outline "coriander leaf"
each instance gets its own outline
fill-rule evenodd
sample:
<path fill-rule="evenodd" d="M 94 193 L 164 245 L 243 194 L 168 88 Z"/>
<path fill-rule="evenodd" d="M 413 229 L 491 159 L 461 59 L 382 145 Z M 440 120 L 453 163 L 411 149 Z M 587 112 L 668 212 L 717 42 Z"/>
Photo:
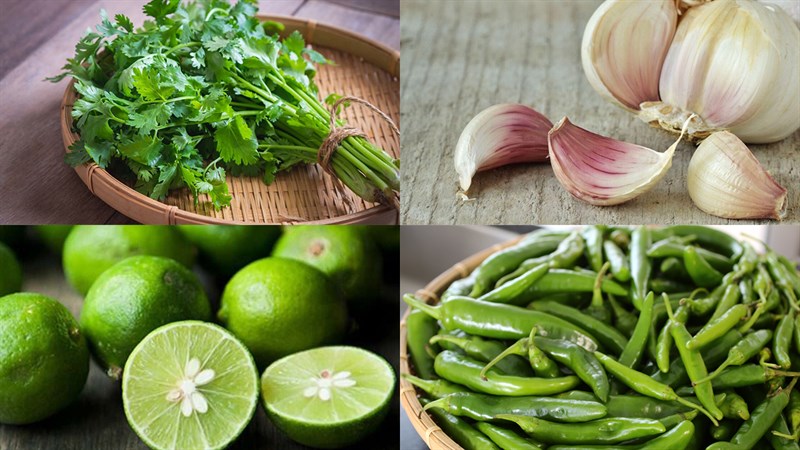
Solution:
<path fill-rule="evenodd" d="M 144 12 L 149 16 L 155 18 L 157 22 L 161 19 L 177 10 L 180 0 L 152 0 L 143 7 Z"/>
<path fill-rule="evenodd" d="M 303 52 L 304 54 L 308 55 L 312 62 L 319 64 L 333 64 L 332 61 L 328 60 L 325 56 L 315 50 L 310 48 L 306 48 Z"/>
<path fill-rule="evenodd" d="M 76 167 L 83 164 L 88 162 L 92 159 L 86 151 L 83 140 L 79 140 L 71 145 L 69 148 L 70 152 L 65 155 L 65 162 L 72 167 Z"/>
<path fill-rule="evenodd" d="M 106 168 L 110 160 L 114 149 L 112 143 L 108 141 L 99 141 L 94 143 L 90 143 L 85 141 L 83 143 L 86 152 L 97 165 L 102 168 Z"/>
<path fill-rule="evenodd" d="M 286 52 L 292 53 L 299 57 L 302 56 L 303 50 L 305 47 L 305 42 L 302 36 L 299 31 L 295 30 L 288 36 L 283 40 L 283 45 Z"/>
<path fill-rule="evenodd" d="M 222 184 L 214 186 L 212 190 L 209 194 L 213 203 L 214 207 L 218 210 L 223 207 L 231 204 L 232 197 L 229 193 L 227 184 Z"/>
<path fill-rule="evenodd" d="M 214 137 L 217 144 L 217 149 L 223 161 L 247 165 L 254 164 L 258 159 L 258 154 L 257 149 L 258 143 L 255 135 L 241 116 L 235 116 L 232 120 L 228 121 L 224 126 L 217 128 Z"/>
<path fill-rule="evenodd" d="M 128 32 L 132 32 L 134 28 L 133 24 L 130 19 L 126 16 L 122 14 L 115 14 L 115 20 L 118 26 L 124 29 Z"/>
<path fill-rule="evenodd" d="M 204 181 L 198 181 L 196 184 L 196 188 L 199 193 L 209 193 L 213 191 L 214 187 L 211 183 Z"/>
<path fill-rule="evenodd" d="M 143 108 L 141 112 L 131 112 L 128 116 L 127 124 L 138 129 L 140 134 L 148 134 L 155 129 L 166 124 L 171 116 L 173 107 L 173 103 L 156 103 Z"/>
<path fill-rule="evenodd" d="M 171 165 L 169 166 L 160 166 L 160 170 L 158 179 L 158 183 L 154 186 L 150 196 L 153 198 L 161 200 L 167 196 L 170 187 L 177 173 L 177 165 Z"/>
<path fill-rule="evenodd" d="M 221 36 L 216 36 L 203 44 L 209 51 L 222 51 L 227 47 L 231 40 L 225 38 Z"/>
<path fill-rule="evenodd" d="M 136 136 L 131 140 L 126 138 L 126 142 L 119 144 L 118 149 L 123 156 L 146 166 L 154 166 L 161 157 L 160 152 L 163 146 L 161 140 L 155 136 Z"/>
<path fill-rule="evenodd" d="M 113 131 L 109 125 L 109 119 L 107 116 L 93 115 L 95 114 L 86 116 L 85 121 L 81 129 L 81 138 L 87 143 L 92 144 L 99 140 L 109 140 L 113 139 L 114 135 Z"/>

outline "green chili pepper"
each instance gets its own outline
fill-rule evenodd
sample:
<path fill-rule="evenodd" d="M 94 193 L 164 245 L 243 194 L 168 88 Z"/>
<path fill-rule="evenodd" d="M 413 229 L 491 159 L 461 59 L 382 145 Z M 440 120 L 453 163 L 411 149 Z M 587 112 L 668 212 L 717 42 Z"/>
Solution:
<path fill-rule="evenodd" d="M 690 280 L 689 275 L 684 266 L 682 260 L 677 257 L 668 257 L 661 261 L 660 270 L 661 274 L 671 279 L 686 281 Z"/>
<path fill-rule="evenodd" d="M 773 281 L 781 291 L 784 297 L 787 298 L 792 309 L 796 311 L 800 311 L 800 306 L 797 299 L 791 279 L 794 277 L 787 271 L 785 266 L 779 261 L 778 256 L 774 251 L 768 251 L 765 256 L 768 270 L 771 275 Z"/>
<path fill-rule="evenodd" d="M 515 279 L 479 297 L 478 300 L 490 302 L 515 304 L 518 305 L 527 303 L 526 297 L 522 296 L 525 292 L 547 274 L 549 267 L 546 263 L 534 267 Z"/>
<path fill-rule="evenodd" d="M 698 414 L 698 410 L 692 410 L 684 412 L 677 413 L 658 419 L 665 427 L 668 430 L 672 428 L 685 421 L 690 421 L 694 419 Z"/>
<path fill-rule="evenodd" d="M 550 269 L 548 273 L 541 278 L 520 296 L 526 300 L 519 299 L 522 301 L 531 301 L 537 298 L 545 295 L 568 292 L 593 292 L 595 282 L 597 275 L 595 272 L 580 272 L 572 270 L 562 269 Z M 609 279 L 603 279 L 601 287 L 603 292 L 615 295 L 623 296 L 627 296 L 628 292 L 624 287 Z"/>
<path fill-rule="evenodd" d="M 602 283 L 610 264 L 606 262 L 597 274 L 593 288 L 592 299 L 590 305 L 583 311 L 587 314 L 605 323 L 610 323 L 610 312 L 604 302 L 602 290 Z"/>
<path fill-rule="evenodd" d="M 773 353 L 777 363 L 784 369 L 789 369 L 791 366 L 791 360 L 789 356 L 789 352 L 792 338 L 794 331 L 795 317 L 790 314 L 786 314 L 779 322 L 775 332 L 773 344 Z"/>
<path fill-rule="evenodd" d="M 788 418 L 790 429 L 788 426 L 786 431 L 773 430 L 773 434 L 790 440 L 797 441 L 800 436 L 800 392 L 793 390 L 790 395 L 789 403 L 785 410 L 785 413 Z"/>
<path fill-rule="evenodd" d="M 513 422 L 520 426 L 525 432 L 538 440 L 546 443 L 595 444 L 610 444 L 622 442 L 633 439 L 661 434 L 667 430 L 660 422 L 651 419 L 623 418 L 598 419 L 590 422 L 571 424 L 564 424 L 546 421 L 538 418 L 507 414 L 500 414 L 496 418 Z"/>
<path fill-rule="evenodd" d="M 607 240 L 603 242 L 603 248 L 606 259 L 609 262 L 612 275 L 620 282 L 628 282 L 631 278 L 630 267 L 627 257 L 620 247 L 612 240 Z"/>
<path fill-rule="evenodd" d="M 654 295 L 652 290 L 645 298 L 641 306 L 639 318 L 631 338 L 628 342 L 619 358 L 619 363 L 631 367 L 636 366 L 641 357 L 648 338 L 653 313 Z"/>
<path fill-rule="evenodd" d="M 670 353 L 673 341 L 670 331 L 670 324 L 668 320 L 664 325 L 657 338 L 656 361 L 656 365 L 662 373 L 666 373 L 669 371 L 670 363 Z M 680 305 L 675 311 L 675 317 L 677 321 L 684 323 L 688 319 L 689 313 L 689 307 L 685 305 Z"/>
<path fill-rule="evenodd" d="M 755 302 L 756 298 L 752 280 L 751 278 L 745 278 L 739 281 L 739 286 L 740 296 L 743 303 L 748 304 Z"/>
<path fill-rule="evenodd" d="M 479 421 L 489 421 L 501 414 L 511 414 L 542 418 L 555 421 L 572 423 L 585 422 L 606 416 L 607 411 L 604 405 L 596 401 L 589 401 L 562 399 L 551 397 L 526 396 L 522 397 L 500 397 L 471 393 L 456 393 L 430 403 L 424 409 L 436 407 L 441 408 L 449 413 Z"/>
<path fill-rule="evenodd" d="M 723 416 L 728 419 L 738 419 L 745 420 L 749 419 L 750 415 L 747 403 L 741 396 L 732 391 L 725 392 L 725 397 L 721 402 L 717 402 L 720 409 L 723 413 Z"/>
<path fill-rule="evenodd" d="M 795 317 L 794 336 L 793 334 L 794 339 L 795 353 L 796 351 L 799 355 L 800 353 L 800 314 Z"/>
<path fill-rule="evenodd" d="M 482 362 L 488 362 L 493 360 L 505 350 L 506 346 L 502 342 L 491 340 L 485 340 L 476 336 L 460 337 L 445 335 L 436 335 L 430 339 L 430 344 L 435 344 L 445 341 L 457 346 L 462 349 L 467 356 Z M 534 374 L 526 360 L 515 355 L 511 355 L 511 357 L 498 362 L 497 367 L 503 374 L 518 376 L 529 376 Z"/>
<path fill-rule="evenodd" d="M 540 378 L 519 377 L 500 374 L 492 369 L 485 374 L 486 379 L 482 379 L 480 374 L 483 367 L 482 363 L 466 356 L 449 351 L 443 351 L 436 356 L 434 368 L 439 376 L 451 382 L 463 385 L 474 391 L 493 395 L 510 396 L 549 395 L 566 391 L 575 387 L 580 383 L 580 378 L 573 376 L 568 376 L 548 379 Z"/>
<path fill-rule="evenodd" d="M 552 358 L 570 369 L 585 383 L 591 388 L 594 393 L 601 401 L 606 402 L 608 399 L 610 388 L 609 382 L 605 371 L 593 353 L 569 341 L 545 338 L 536 336 L 533 340 L 536 346 L 545 352 Z"/>
<path fill-rule="evenodd" d="M 744 422 L 730 441 L 734 448 L 749 450 L 755 447 L 758 442 L 769 430 L 787 405 L 789 401 L 790 394 L 797 380 L 795 378 L 787 389 L 782 390 L 773 396 L 766 399 L 753 410 L 750 418 Z M 717 445 L 721 443 L 715 443 L 708 447 L 708 450 L 713 450 L 727 448 L 731 448 L 731 445 Z"/>
<path fill-rule="evenodd" d="M 516 431 L 488 422 L 478 422 L 474 425 L 478 430 L 488 437 L 499 447 L 503 450 L 536 450 L 546 448 L 541 444 L 530 438 L 521 436 Z"/>
<path fill-rule="evenodd" d="M 658 294 L 665 293 L 674 293 L 690 291 L 692 289 L 692 285 L 676 280 L 660 278 L 654 278 L 649 281 L 648 289 L 653 291 Z"/>
<path fill-rule="evenodd" d="M 800 450 L 800 447 L 797 442 L 797 438 L 789 435 L 789 428 L 783 415 L 779 415 L 775 421 L 767 436 L 772 446 L 773 450 Z"/>
<path fill-rule="evenodd" d="M 627 344 L 628 340 L 617 330 L 609 325 L 598 320 L 574 308 L 553 302 L 547 301 L 533 302 L 528 308 L 557 317 L 573 324 L 580 324 L 592 334 L 603 346 L 616 354 L 621 353 Z M 563 336 L 548 335 L 540 332 L 540 336 L 559 338 L 563 339 Z"/>
<path fill-rule="evenodd" d="M 443 431 L 457 443 L 467 450 L 499 450 L 499 448 L 486 436 L 465 421 L 438 408 L 435 408 L 428 411 L 431 415 L 436 423 L 441 427 Z M 425 399 L 419 399 L 424 404 L 428 403 Z"/>
<path fill-rule="evenodd" d="M 665 298 L 665 304 L 670 322 L 670 331 L 675 345 L 686 370 L 687 374 L 694 385 L 696 395 L 701 404 L 718 420 L 722 418 L 722 413 L 716 405 L 714 398 L 713 389 L 710 383 L 694 384 L 698 380 L 702 379 L 708 376 L 703 358 L 698 351 L 688 349 L 687 344 L 692 339 L 684 324 L 677 321 L 674 316 L 668 302 Z"/>
<path fill-rule="evenodd" d="M 630 230 L 623 228 L 613 228 L 609 234 L 609 239 L 615 243 L 619 248 L 624 250 L 627 249 L 630 244 Z"/>
<path fill-rule="evenodd" d="M 583 255 L 585 243 L 577 230 L 562 240 L 552 252 L 546 252 L 536 257 L 526 259 L 514 270 L 502 277 L 495 283 L 495 287 L 498 287 L 521 275 L 532 268 L 541 264 L 546 263 L 552 268 L 563 268 L 572 267 L 579 258 Z"/>
<path fill-rule="evenodd" d="M 585 243 L 585 254 L 590 266 L 595 272 L 599 272 L 603 264 L 603 237 L 604 231 L 603 227 L 596 225 L 584 227 L 581 233 Z"/>
<path fill-rule="evenodd" d="M 743 387 L 763 384 L 775 378 L 787 376 L 794 377 L 800 376 L 800 372 L 787 372 L 756 364 L 750 364 L 737 367 L 731 367 L 723 371 L 709 383 L 716 389 L 726 389 Z"/>
<path fill-rule="evenodd" d="M 740 291 L 737 284 L 731 284 L 726 286 L 721 299 L 712 315 L 708 320 L 711 322 L 719 318 L 740 301 Z"/>
<path fill-rule="evenodd" d="M 711 436 L 717 441 L 728 441 L 736 432 L 738 427 L 736 422 L 732 420 L 721 420 L 718 425 L 712 425 L 710 432 Z"/>
<path fill-rule="evenodd" d="M 517 339 L 528 336 L 532 328 L 536 327 L 540 335 L 569 340 L 586 348 L 591 351 L 597 348 L 597 342 L 586 332 L 574 325 L 550 314 L 509 305 L 484 302 L 464 297 L 454 297 L 446 303 L 436 306 L 428 305 L 412 295 L 407 294 L 402 298 L 407 304 L 420 309 L 440 321 L 444 329 L 460 329 L 472 335 L 500 339 Z"/>
<path fill-rule="evenodd" d="M 742 365 L 755 356 L 772 339 L 772 331 L 766 329 L 762 329 L 747 335 L 729 350 L 727 358 L 707 377 L 697 381 L 700 383 L 712 380 L 728 367 Z"/>
<path fill-rule="evenodd" d="M 558 232 L 542 229 L 529 234 L 514 245 L 496 252 L 487 258 L 475 269 L 471 275 L 474 279 L 474 284 L 469 296 L 477 297 L 488 291 L 498 279 L 517 268 L 524 260 L 547 254 L 559 248 L 565 240 L 566 234 L 562 232 Z M 580 241 L 582 247 L 582 239 Z"/>
<path fill-rule="evenodd" d="M 618 380 L 633 390 L 643 395 L 661 400 L 678 402 L 693 409 L 696 409 L 708 417 L 716 424 L 716 419 L 702 406 L 693 403 L 678 396 L 670 386 L 663 384 L 644 374 L 628 367 L 599 352 L 595 352 L 595 355 L 608 372 L 615 376 Z"/>
<path fill-rule="evenodd" d="M 608 299 L 616 320 L 614 324 L 617 329 L 622 331 L 626 336 L 631 336 L 635 328 L 638 319 L 636 315 L 633 314 L 619 304 L 613 295 L 609 295 Z"/>
<path fill-rule="evenodd" d="M 534 326 L 528 338 L 522 338 L 504 350 L 485 365 L 480 374 L 481 378 L 485 378 L 485 373 L 505 358 L 512 355 L 521 356 L 527 356 L 530 365 L 536 376 L 547 378 L 555 378 L 560 376 L 560 372 L 558 367 L 542 350 L 537 347 L 533 341 L 533 337 L 537 331 Z"/>
<path fill-rule="evenodd" d="M 722 280 L 723 275 L 708 263 L 702 256 L 698 254 L 697 248 L 693 246 L 688 246 L 684 248 L 683 258 L 686 269 L 693 281 L 700 287 L 710 287 L 718 285 Z"/>
<path fill-rule="evenodd" d="M 668 416 L 688 411 L 693 409 L 682 403 L 671 401 L 660 400 L 646 396 L 630 395 L 612 395 L 605 404 L 609 417 L 639 417 L 655 419 L 661 419 Z"/>
<path fill-rule="evenodd" d="M 741 243 L 727 233 L 711 228 L 703 226 L 691 225 L 676 225 L 663 228 L 663 232 L 667 233 L 671 233 L 677 236 L 695 236 L 697 242 L 712 250 L 723 252 L 725 256 L 734 262 L 738 260 L 743 251 Z"/>
<path fill-rule="evenodd" d="M 753 285 L 756 292 L 761 300 L 764 301 L 769 295 L 773 288 L 773 281 L 764 263 L 758 263 Z"/>
<path fill-rule="evenodd" d="M 654 243 L 648 250 L 647 255 L 651 258 L 679 258 L 683 261 L 683 253 L 691 241 L 694 241 L 694 236 L 691 235 L 684 238 L 672 237 Z M 697 253 L 705 260 L 716 270 L 728 272 L 735 264 L 728 258 L 718 253 L 706 249 L 702 247 L 697 247 Z M 686 269 L 684 265 L 683 269 Z"/>
<path fill-rule="evenodd" d="M 782 255 L 778 255 L 778 261 L 786 268 L 786 272 L 789 276 L 789 280 L 793 287 L 796 295 L 800 297 L 800 271 L 798 271 L 798 265 L 786 257 Z"/>
<path fill-rule="evenodd" d="M 691 313 L 695 316 L 703 316 L 709 313 L 720 301 L 725 291 L 726 285 L 720 285 L 710 292 L 707 297 L 698 299 L 692 298 L 686 301 L 690 305 Z M 706 288 L 699 288 L 704 290 Z M 699 290 L 694 291 L 698 292 Z"/>
<path fill-rule="evenodd" d="M 711 346 L 701 351 L 701 355 L 708 366 L 717 366 L 725 359 L 728 352 L 732 347 L 742 339 L 743 335 L 738 330 L 731 330 L 724 336 L 718 340 L 714 346 Z M 665 373 L 658 371 L 653 375 L 653 379 L 662 383 L 672 386 L 676 386 L 689 381 L 686 369 L 680 358 L 676 358 L 670 364 L 669 371 Z"/>
<path fill-rule="evenodd" d="M 634 229 L 632 233 L 630 251 L 630 260 L 633 290 L 631 294 L 631 299 L 633 304 L 636 309 L 641 310 L 642 304 L 647 294 L 648 285 L 651 273 L 651 264 L 647 254 L 647 250 L 651 244 L 650 230 L 643 225 Z"/>
<path fill-rule="evenodd" d="M 687 449 L 695 433 L 695 425 L 690 421 L 683 421 L 671 429 L 660 435 L 641 444 L 623 445 L 557 445 L 548 447 L 548 450 L 663 450 L 667 449 L 672 450 L 682 450 Z"/>
<path fill-rule="evenodd" d="M 441 302 L 444 303 L 452 297 L 467 296 L 472 291 L 475 280 L 474 276 L 471 273 L 469 276 L 452 282 L 441 296 Z"/>
<path fill-rule="evenodd" d="M 723 336 L 729 331 L 737 326 L 742 319 L 744 319 L 748 312 L 748 305 L 739 304 L 732 307 L 715 319 L 710 320 L 702 329 L 695 334 L 687 344 L 687 347 L 691 350 L 695 350 L 711 343 Z M 738 292 L 736 286 L 732 285 L 730 287 Z"/>
<path fill-rule="evenodd" d="M 466 392 L 466 388 L 443 379 L 431 380 L 424 379 L 408 374 L 402 374 L 402 378 L 423 391 L 433 398 L 438 399 L 455 393 Z"/>
<path fill-rule="evenodd" d="M 439 328 L 434 318 L 417 309 L 412 309 L 406 318 L 406 338 L 408 345 L 408 350 L 411 355 L 411 361 L 414 365 L 414 370 L 423 378 L 435 378 L 437 373 L 433 371 L 433 351 L 429 348 L 428 340 L 436 334 Z"/>

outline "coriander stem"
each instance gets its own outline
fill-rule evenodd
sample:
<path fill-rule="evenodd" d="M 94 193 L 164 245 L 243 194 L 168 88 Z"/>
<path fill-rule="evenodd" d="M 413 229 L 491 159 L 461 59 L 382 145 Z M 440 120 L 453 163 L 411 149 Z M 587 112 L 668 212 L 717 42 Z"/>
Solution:
<path fill-rule="evenodd" d="M 191 47 L 189 46 L 201 45 L 201 43 L 199 42 L 190 42 L 186 43 L 180 44 L 171 48 L 165 53 L 164 54 L 165 56 L 170 54 L 173 52 L 182 48 Z"/>

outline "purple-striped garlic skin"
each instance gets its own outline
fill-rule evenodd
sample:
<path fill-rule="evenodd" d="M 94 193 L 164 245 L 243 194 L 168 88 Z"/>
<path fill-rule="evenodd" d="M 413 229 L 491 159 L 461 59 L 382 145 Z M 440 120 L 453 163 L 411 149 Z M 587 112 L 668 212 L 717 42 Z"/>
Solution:
<path fill-rule="evenodd" d="M 548 135 L 549 155 L 555 175 L 564 188 L 575 197 L 592 205 L 605 206 L 621 204 L 646 192 L 661 180 L 671 166 L 672 158 L 679 139 L 663 154 L 645 147 L 620 141 L 593 133 L 573 124 L 565 117 L 555 125 Z"/>
<path fill-rule="evenodd" d="M 527 106 L 519 104 L 498 104 L 483 110 L 470 121 L 462 132 L 456 145 L 454 161 L 462 193 L 468 191 L 475 173 L 511 164 L 531 162 L 545 162 L 548 157 L 547 134 L 553 124 L 542 114 Z"/>

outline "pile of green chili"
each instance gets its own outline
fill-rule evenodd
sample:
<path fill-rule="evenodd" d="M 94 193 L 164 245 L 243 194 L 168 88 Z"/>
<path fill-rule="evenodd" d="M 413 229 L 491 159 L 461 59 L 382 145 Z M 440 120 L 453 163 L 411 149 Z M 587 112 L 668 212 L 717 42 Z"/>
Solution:
<path fill-rule="evenodd" d="M 466 449 L 671 449 L 800 449 L 800 388 L 793 389 L 800 372 L 800 275 L 795 264 L 767 247 L 761 254 L 748 242 L 741 242 L 720 231 L 700 226 L 676 226 L 660 228 L 591 226 L 572 232 L 539 230 L 488 257 L 468 277 L 452 282 L 435 306 L 412 294 L 403 296 L 412 309 L 406 321 L 408 347 L 413 373 L 403 377 L 417 388 L 422 405 L 446 433 Z"/>

